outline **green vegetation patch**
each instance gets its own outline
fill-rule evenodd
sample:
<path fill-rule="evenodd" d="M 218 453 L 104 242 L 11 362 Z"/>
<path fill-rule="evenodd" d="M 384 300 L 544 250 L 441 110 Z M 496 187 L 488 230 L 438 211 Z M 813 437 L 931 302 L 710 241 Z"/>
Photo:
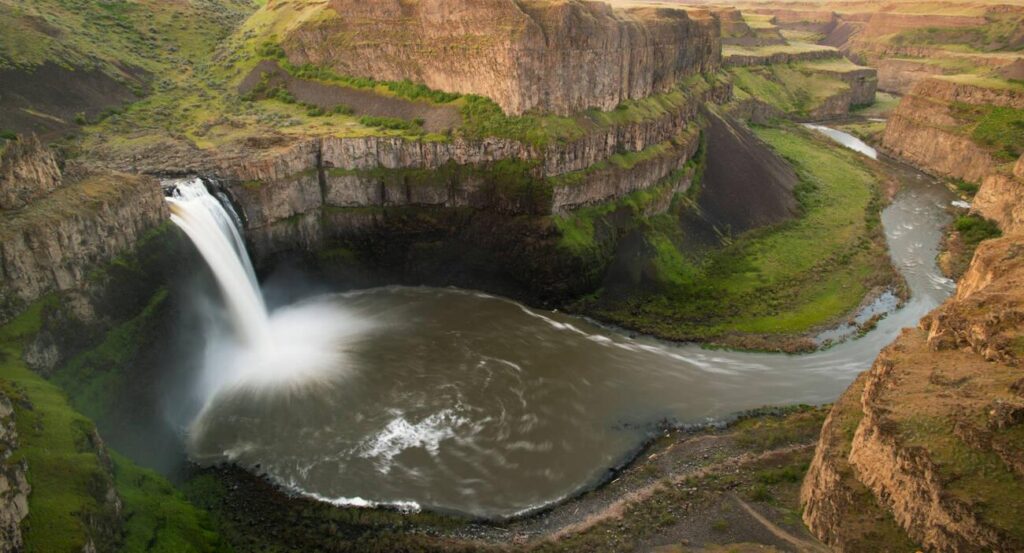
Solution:
<path fill-rule="evenodd" d="M 798 64 L 777 64 L 769 66 L 736 67 L 728 70 L 733 76 L 735 86 L 749 96 L 766 103 L 784 112 L 807 118 L 828 99 L 849 89 L 849 85 L 838 78 Z"/>
<path fill-rule="evenodd" d="M 900 98 L 892 94 L 886 92 L 878 91 L 875 95 L 875 102 L 871 105 L 859 107 L 855 110 L 856 114 L 864 117 L 885 118 L 899 105 Z"/>
<path fill-rule="evenodd" d="M 1002 161 L 1011 162 L 1016 161 L 1024 152 L 1024 110 L 987 105 L 976 105 L 957 102 L 951 108 L 956 117 L 968 123 L 962 128 L 974 141 L 992 150 L 995 156 Z"/>
<path fill-rule="evenodd" d="M 27 460 L 29 468 L 27 475 L 32 491 L 29 497 L 30 516 L 22 524 L 27 552 L 44 552 L 81 550 L 90 538 L 85 522 L 86 517 L 104 518 L 101 500 L 96 494 L 95 483 L 105 481 L 104 471 L 90 435 L 92 423 L 69 407 L 62 391 L 30 370 L 22 360 L 23 345 L 40 329 L 44 310 L 56 302 L 56 298 L 50 298 L 37 304 L 0 330 L 0 384 L 15 406 L 15 420 L 19 435 L 19 446 L 12 456 L 11 461 Z"/>
<path fill-rule="evenodd" d="M 900 435 L 907 446 L 918 446 L 926 450 L 930 459 L 938 466 L 946 491 L 961 500 L 972 506 L 972 511 L 985 522 L 1005 531 L 1016 540 L 1024 540 L 1024 504 L 1019 499 L 1024 496 L 1024 484 L 995 452 L 976 449 L 968 446 L 955 435 L 952 422 L 945 416 L 915 415 L 899 424 Z"/>
<path fill-rule="evenodd" d="M 933 46 L 956 51 L 981 52 L 1012 51 L 1020 51 L 1024 46 L 1024 31 L 1024 18 L 1017 12 L 1001 13 L 990 12 L 986 14 L 987 22 L 983 25 L 967 27 L 926 27 L 910 29 L 899 32 L 888 38 L 889 43 L 897 45 Z"/>
<path fill-rule="evenodd" d="M 792 163 L 802 180 L 796 194 L 803 212 L 798 218 L 775 227 L 755 230 L 739 236 L 724 236 L 724 247 L 703 253 L 689 251 L 680 225 L 669 216 L 650 218 L 645 225 L 645 236 L 654 253 L 648 273 L 660 284 L 658 293 L 608 303 L 589 299 L 583 309 L 607 320 L 668 338 L 706 340 L 732 332 L 793 335 L 824 325 L 855 309 L 873 287 L 892 284 L 896 276 L 888 261 L 879 218 L 881 203 L 876 177 L 854 155 L 796 129 L 756 129 L 757 135 Z M 601 221 L 599 207 L 584 209 L 559 223 L 573 248 L 591 247 L 592 241 L 585 239 Z M 685 200 L 675 202 L 675 214 L 680 217 L 692 204 Z"/>
<path fill-rule="evenodd" d="M 57 370 L 53 379 L 70 397 L 74 407 L 95 420 L 101 420 L 106 414 L 106 406 L 111 405 L 115 396 L 121 390 L 121 381 L 149 335 L 151 336 L 156 317 L 167 296 L 166 290 L 160 290 L 153 296 L 143 312 L 130 320 L 114 327 L 97 347 L 79 355 Z"/>
<path fill-rule="evenodd" d="M 152 471 L 138 467 L 127 458 L 112 452 L 113 472 L 118 492 L 124 503 L 125 535 L 121 550 L 126 552 L 145 551 L 157 553 L 202 552 L 226 551 L 230 550 L 219 536 L 208 514 L 193 505 L 163 477 Z"/>
<path fill-rule="evenodd" d="M 28 465 L 28 479 L 32 489 L 29 499 L 29 517 L 22 523 L 27 552 L 76 551 L 99 536 L 92 535 L 94 526 L 101 525 L 114 536 L 122 535 L 125 551 L 214 551 L 224 549 L 204 514 L 188 503 L 162 477 L 140 468 L 114 453 L 112 472 L 105 453 L 96 441 L 93 422 L 70 407 L 64 391 L 29 369 L 22 360 L 23 345 L 38 332 L 46 312 L 58 302 L 55 296 L 37 303 L 15 320 L 0 328 L 0 386 L 13 402 L 20 444 L 11 458 L 14 462 L 25 460 Z M 124 511 L 120 518 L 105 503 L 107 485 L 113 483 L 124 502 Z M 119 329 L 99 350 L 108 352 L 126 333 Z"/>
<path fill-rule="evenodd" d="M 838 51 L 833 47 L 820 45 L 811 43 L 792 42 L 784 44 L 775 44 L 759 46 L 754 46 L 724 45 L 722 53 L 724 59 L 732 55 L 749 56 L 770 56 L 776 54 L 803 54 L 817 52 L 836 52 L 837 57 L 839 56 Z"/>
<path fill-rule="evenodd" d="M 1003 234 L 995 222 L 977 215 L 961 215 L 954 221 L 954 227 L 960 234 L 966 245 L 973 247 L 978 245 L 982 241 L 999 237 Z"/>

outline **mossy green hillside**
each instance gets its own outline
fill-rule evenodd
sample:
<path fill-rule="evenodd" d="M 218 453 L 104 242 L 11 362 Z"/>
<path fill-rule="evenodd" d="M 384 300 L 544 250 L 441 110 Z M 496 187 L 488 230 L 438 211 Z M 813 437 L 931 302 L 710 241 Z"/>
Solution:
<path fill-rule="evenodd" d="M 1024 110 L 988 105 L 980 105 L 961 103 L 954 103 L 951 109 L 958 119 L 966 123 L 957 130 L 968 134 L 975 142 L 989 148 L 997 159 L 1004 162 L 1015 162 L 1024 152 Z"/>
<path fill-rule="evenodd" d="M 90 420 L 73 409 L 62 390 L 29 369 L 22 360 L 23 345 L 37 333 L 48 310 L 56 306 L 58 298 L 51 297 L 37 303 L 15 320 L 0 328 L 0 386 L 13 400 L 20 443 L 11 460 L 28 462 L 28 481 L 33 488 L 29 498 L 29 516 L 22 525 L 27 552 L 80 551 L 87 543 L 99 541 L 102 533 L 114 536 L 127 551 L 216 551 L 224 549 L 204 514 L 188 503 L 160 477 L 136 467 L 129 461 L 114 455 L 112 470 Z M 114 513 L 106 502 L 105 483 L 113 483 L 123 501 L 124 519 Z M 100 542 L 99 547 L 114 546 Z"/>
<path fill-rule="evenodd" d="M 759 128 L 756 134 L 793 164 L 802 180 L 796 194 L 803 214 L 787 223 L 734 236 L 723 235 L 723 247 L 704 252 L 694 252 L 678 220 L 669 215 L 646 219 L 641 227 L 653 253 L 650 264 L 659 291 L 616 301 L 602 300 L 601 295 L 584 302 L 582 309 L 601 318 L 668 338 L 706 340 L 732 332 L 788 335 L 802 333 L 828 323 L 853 310 L 873 287 L 891 284 L 895 277 L 887 258 L 879 220 L 881 202 L 875 174 L 850 153 L 833 147 L 813 136 L 794 128 Z M 568 246 L 578 249 L 590 246 L 595 227 L 607 223 L 603 213 L 583 210 L 559 222 Z M 674 216 L 679 219 L 696 205 L 685 198 L 675 201 Z"/>
<path fill-rule="evenodd" d="M 944 27 L 928 26 L 905 30 L 886 37 L 888 43 L 900 46 L 906 45 L 929 46 L 953 51 L 968 52 L 985 52 L 1020 51 L 1024 44 L 1024 19 L 1019 12 L 1007 10 L 985 12 L 985 24 L 962 27 Z"/>
<path fill-rule="evenodd" d="M 817 70 L 812 65 L 796 64 L 776 64 L 768 66 L 735 67 L 728 70 L 733 78 L 734 86 L 741 92 L 737 96 L 751 97 L 774 107 L 786 113 L 802 117 L 810 117 L 828 99 L 848 90 L 849 86 L 839 78 Z"/>
<path fill-rule="evenodd" d="M 225 37 L 255 7 L 247 0 L 214 0 L 202 2 L 169 2 L 150 0 L 126 2 L 98 2 L 87 0 L 33 0 L 17 2 L 5 0 L 0 5 L 0 68 L 30 68 L 47 63 L 73 68 L 98 69 L 109 75 L 135 81 L 139 69 L 152 73 L 172 67 L 187 69 L 188 61 L 196 62 L 213 50 L 214 45 Z"/>

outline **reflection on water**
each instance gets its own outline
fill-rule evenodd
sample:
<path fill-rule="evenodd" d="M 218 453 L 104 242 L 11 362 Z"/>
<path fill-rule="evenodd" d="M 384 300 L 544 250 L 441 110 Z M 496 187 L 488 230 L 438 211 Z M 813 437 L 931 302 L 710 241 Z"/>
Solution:
<path fill-rule="evenodd" d="M 878 159 L 878 155 L 877 150 L 851 134 L 836 130 L 825 126 L 813 124 L 804 124 L 802 125 L 825 135 L 848 148 L 861 153 L 872 159 Z"/>
<path fill-rule="evenodd" d="M 738 411 L 769 404 L 820 403 L 833 401 L 903 327 L 912 325 L 953 291 L 953 283 L 941 276 L 934 263 L 950 197 L 944 188 L 919 174 L 896 167 L 905 187 L 882 216 L 893 260 L 909 283 L 913 298 L 866 336 L 818 353 L 797 356 L 703 350 L 699 346 L 666 344 L 650 338 L 633 339 L 567 315 L 530 309 L 509 300 L 462 290 L 394 287 L 318 297 L 308 301 L 369 323 L 364 331 L 337 345 L 346 361 L 334 377 L 299 394 L 276 395 L 229 392 L 216 398 L 193 428 L 189 454 L 204 463 L 231 459 L 245 466 L 256 466 L 281 483 L 312 496 L 341 503 L 417 505 L 495 517 L 511 515 L 559 500 L 604 477 L 608 468 L 627 458 L 660 420 L 694 424 L 723 418 Z"/>

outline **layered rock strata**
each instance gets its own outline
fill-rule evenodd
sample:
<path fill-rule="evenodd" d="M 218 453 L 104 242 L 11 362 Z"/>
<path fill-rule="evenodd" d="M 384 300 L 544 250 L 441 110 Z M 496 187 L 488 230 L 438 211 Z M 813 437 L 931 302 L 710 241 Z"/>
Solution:
<path fill-rule="evenodd" d="M 511 0 L 468 1 L 430 0 L 420 2 L 331 0 L 320 13 L 280 38 L 288 59 L 297 64 L 310 63 L 331 68 L 342 74 L 394 81 L 409 80 L 440 90 L 482 95 L 494 99 L 510 115 L 533 110 L 568 115 L 592 108 L 610 110 L 626 100 L 643 98 L 672 88 L 682 77 L 715 70 L 719 67 L 720 43 L 718 22 L 706 12 L 667 8 L 613 8 L 604 2 Z M 274 11 L 276 2 L 270 2 L 265 9 Z"/>
<path fill-rule="evenodd" d="M 840 399 L 831 417 L 847 420 L 841 428 L 826 424 L 819 448 L 804 485 L 805 521 L 812 531 L 839 551 L 861 551 L 844 528 L 850 520 L 860 520 L 864 502 L 849 499 L 860 489 L 869 489 L 876 504 L 927 551 L 1017 551 L 1022 547 L 1024 506 L 1019 499 L 1024 490 L 1024 444 L 1019 437 L 1024 418 L 1024 391 L 1020 344 L 1024 305 L 1020 292 L 1024 271 L 1024 258 L 1019 254 L 1020 234 L 982 244 L 956 297 L 923 320 L 919 329 L 907 330 L 880 355 L 873 368 L 846 393 L 857 398 L 856 406 Z M 868 522 L 860 532 L 878 531 L 878 525 Z"/>
<path fill-rule="evenodd" d="M 12 210 L 22 208 L 39 198 L 55 190 L 61 184 L 61 172 L 56 155 L 43 146 L 35 136 L 7 142 L 0 153 L 0 210 Z"/>
<path fill-rule="evenodd" d="M 904 97 L 888 121 L 881 146 L 891 154 L 901 158 L 928 172 L 979 183 L 997 171 L 998 163 L 991 152 L 977 143 L 963 130 L 967 124 L 956 110 L 958 104 L 1024 109 L 1024 93 L 1011 88 L 990 88 L 930 77 L 918 83 L 911 94 Z"/>
<path fill-rule="evenodd" d="M 770 51 L 761 52 L 754 50 L 737 49 L 727 52 L 723 59 L 723 65 L 727 67 L 739 67 L 761 65 L 772 65 L 793 63 L 805 61 L 813 61 L 831 59 L 838 59 L 842 57 L 841 53 L 836 49 L 828 47 L 821 47 L 802 51 Z"/>

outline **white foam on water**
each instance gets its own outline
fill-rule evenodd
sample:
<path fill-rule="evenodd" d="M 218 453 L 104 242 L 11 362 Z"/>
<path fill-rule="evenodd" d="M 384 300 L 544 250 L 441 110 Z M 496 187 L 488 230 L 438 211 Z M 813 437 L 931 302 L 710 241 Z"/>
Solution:
<path fill-rule="evenodd" d="M 437 455 L 442 441 L 456 437 L 456 428 L 470 422 L 467 418 L 457 415 L 453 409 L 446 409 L 429 416 L 415 424 L 411 423 L 401 415 L 393 419 L 381 431 L 365 440 L 358 448 L 360 457 L 375 460 L 379 471 L 385 474 L 390 472 L 394 458 L 407 449 L 422 448 L 432 455 Z"/>

